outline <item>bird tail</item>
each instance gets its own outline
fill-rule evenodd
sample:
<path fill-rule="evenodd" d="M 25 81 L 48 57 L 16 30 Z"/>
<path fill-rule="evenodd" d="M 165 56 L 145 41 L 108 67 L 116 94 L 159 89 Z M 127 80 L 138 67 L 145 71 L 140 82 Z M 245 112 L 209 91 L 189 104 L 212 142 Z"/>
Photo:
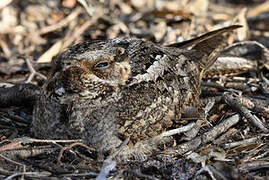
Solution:
<path fill-rule="evenodd" d="M 228 37 L 225 33 L 225 32 L 229 32 L 235 29 L 242 27 L 241 25 L 234 25 L 230 26 L 213 31 L 207 33 L 198 37 L 197 37 L 183 42 L 171 44 L 166 47 L 186 48 L 195 45 L 191 48 L 195 50 L 196 50 L 201 53 L 202 53 L 203 57 L 199 63 L 202 70 L 206 70 L 215 62 L 218 57 L 220 53 L 224 48 L 226 46 Z"/>

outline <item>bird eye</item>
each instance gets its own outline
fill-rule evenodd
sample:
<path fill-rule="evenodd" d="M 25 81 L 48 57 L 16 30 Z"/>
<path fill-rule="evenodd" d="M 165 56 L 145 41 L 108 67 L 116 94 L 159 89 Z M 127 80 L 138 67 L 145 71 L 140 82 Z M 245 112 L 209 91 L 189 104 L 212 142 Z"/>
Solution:
<path fill-rule="evenodd" d="M 109 65 L 108 62 L 102 62 L 98 64 L 97 63 L 96 68 L 100 68 L 107 67 Z"/>

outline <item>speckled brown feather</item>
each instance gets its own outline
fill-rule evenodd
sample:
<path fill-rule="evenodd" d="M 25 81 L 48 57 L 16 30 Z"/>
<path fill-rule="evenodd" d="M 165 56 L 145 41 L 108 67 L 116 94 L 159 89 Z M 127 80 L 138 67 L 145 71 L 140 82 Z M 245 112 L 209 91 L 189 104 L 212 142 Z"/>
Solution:
<path fill-rule="evenodd" d="M 201 36 L 202 40 L 195 37 L 196 45 L 189 51 L 176 46 L 164 47 L 137 39 L 129 38 L 118 38 L 104 41 L 84 42 L 72 47 L 56 57 L 53 62 L 53 69 L 51 77 L 44 86 L 39 100 L 34 111 L 34 115 L 32 131 L 37 137 L 62 139 L 69 138 L 82 138 L 84 142 L 98 150 L 102 154 L 108 151 L 114 151 L 126 138 L 130 138 L 128 145 L 122 150 L 120 157 L 127 159 L 134 155 L 147 154 L 158 142 L 151 139 L 179 122 L 184 106 L 190 106 L 197 101 L 200 94 L 200 82 L 203 71 L 213 64 L 226 41 L 221 34 L 239 27 L 236 25 L 209 33 L 209 38 L 205 35 Z M 184 46 L 192 44 L 190 39 Z M 215 42 L 216 38 L 220 41 Z"/>

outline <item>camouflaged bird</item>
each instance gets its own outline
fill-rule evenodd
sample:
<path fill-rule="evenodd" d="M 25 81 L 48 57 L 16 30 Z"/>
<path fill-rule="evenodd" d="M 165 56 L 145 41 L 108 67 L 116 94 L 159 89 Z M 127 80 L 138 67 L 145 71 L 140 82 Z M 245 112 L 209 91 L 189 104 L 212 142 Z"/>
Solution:
<path fill-rule="evenodd" d="M 83 42 L 72 47 L 55 57 L 53 61 L 53 68 L 51 76 L 42 88 L 39 99 L 34 108 L 32 130 L 36 137 L 59 139 L 82 138 L 85 143 L 96 149 L 102 154 L 108 152 L 112 153 L 120 146 L 125 139 L 130 138 L 128 143 L 119 154 L 124 160 L 136 155 L 149 153 L 159 142 L 150 141 L 155 137 L 178 123 L 185 106 L 190 106 L 196 103 L 200 94 L 200 83 L 203 72 L 209 68 L 217 58 L 225 45 L 226 39 L 222 34 L 240 27 L 236 25 L 210 32 L 197 38 L 180 43 L 163 46 L 133 38 L 118 38 L 110 40 L 103 40 Z M 190 50 L 184 48 L 194 45 Z"/>

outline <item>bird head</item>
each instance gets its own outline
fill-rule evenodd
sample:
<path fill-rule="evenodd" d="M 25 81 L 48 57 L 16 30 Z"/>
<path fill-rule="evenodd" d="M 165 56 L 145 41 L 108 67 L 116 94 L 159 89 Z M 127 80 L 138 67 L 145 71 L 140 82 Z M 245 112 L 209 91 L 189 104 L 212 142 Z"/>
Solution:
<path fill-rule="evenodd" d="M 63 88 L 68 91 L 71 92 L 94 91 L 92 90 L 102 91 L 104 87 L 109 88 L 117 89 L 120 85 L 124 85 L 128 79 L 131 72 L 131 69 L 128 56 L 124 48 L 120 47 L 110 47 L 112 48 L 105 49 L 87 50 L 83 52 L 74 54 L 73 56 L 64 56 L 65 52 L 54 60 L 54 75 L 57 74 L 59 78 L 63 85 Z"/>

